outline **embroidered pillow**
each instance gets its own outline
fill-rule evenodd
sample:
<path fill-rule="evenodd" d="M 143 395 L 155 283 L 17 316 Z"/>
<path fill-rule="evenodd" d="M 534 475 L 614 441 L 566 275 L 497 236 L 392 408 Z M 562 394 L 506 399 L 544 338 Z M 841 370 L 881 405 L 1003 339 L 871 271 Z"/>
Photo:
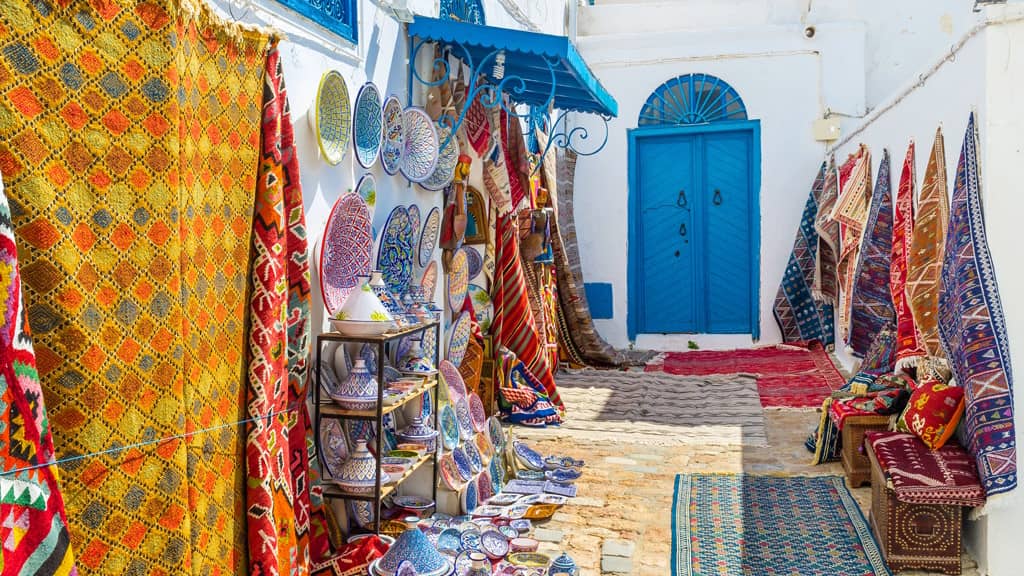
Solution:
<path fill-rule="evenodd" d="M 952 435 L 955 430 L 964 410 L 964 394 L 962 388 L 939 383 L 923 384 L 914 390 L 897 425 L 897 429 L 914 433 L 932 450 L 941 448 Z"/>

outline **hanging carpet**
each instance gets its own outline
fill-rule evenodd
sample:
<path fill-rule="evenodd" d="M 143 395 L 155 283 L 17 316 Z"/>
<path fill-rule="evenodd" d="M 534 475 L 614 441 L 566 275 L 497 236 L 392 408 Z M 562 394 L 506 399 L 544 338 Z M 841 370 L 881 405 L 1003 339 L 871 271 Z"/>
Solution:
<path fill-rule="evenodd" d="M 839 224 L 841 248 L 837 265 L 837 275 L 839 283 L 839 330 L 844 342 L 849 343 L 851 310 L 852 301 L 851 297 L 862 236 L 868 215 L 868 201 L 871 196 L 871 162 L 870 153 L 866 147 L 862 145 L 856 154 L 851 156 L 840 169 L 839 180 L 840 195 L 831 214 L 832 220 Z"/>
<path fill-rule="evenodd" d="M 668 352 L 660 363 L 651 363 L 644 369 L 648 372 L 662 371 L 676 375 L 753 374 L 758 376 L 758 386 L 762 407 L 816 407 L 835 390 L 841 388 L 846 382 L 833 363 L 827 351 L 817 341 L 801 345 L 786 345 L 751 349 L 710 351 Z"/>
<path fill-rule="evenodd" d="M 39 374 L 47 397 L 57 458 L 82 457 L 61 467 L 61 480 L 79 569 L 86 574 L 239 574 L 247 572 L 245 458 L 246 381 L 251 234 L 259 158 L 260 109 L 268 36 L 221 22 L 206 6 L 189 1 L 61 3 L 7 0 L 0 14 L 0 118 L 0 169 L 8 179 L 13 225 L 19 243 L 28 316 L 33 328 Z"/>
<path fill-rule="evenodd" d="M 1012 491 L 1017 486 L 1017 473 L 1011 364 L 1007 331 L 993 264 L 987 241 L 980 189 L 975 116 L 971 113 L 957 168 L 939 292 L 939 326 L 943 345 L 959 386 L 964 387 L 966 402 L 963 425 L 968 451 L 974 456 L 987 497 Z"/>
<path fill-rule="evenodd" d="M 834 314 L 832 305 L 814 299 L 812 293 L 819 243 L 818 235 L 814 225 L 817 217 L 820 198 L 823 194 L 827 165 L 823 163 L 813 184 L 804 210 L 791 254 L 773 306 L 773 312 L 785 342 L 818 340 L 830 349 L 834 344 Z"/>
<path fill-rule="evenodd" d="M 938 326 L 938 299 L 949 214 L 949 203 L 947 191 L 944 140 L 940 127 L 937 132 L 922 184 L 907 265 L 907 292 L 920 344 L 930 358 L 945 358 L 940 341 Z"/>
<path fill-rule="evenodd" d="M 834 157 L 829 157 L 821 194 L 817 204 L 817 212 L 814 223 L 814 228 L 818 238 L 818 245 L 816 253 L 816 262 L 812 286 L 812 295 L 818 300 L 835 307 L 839 301 L 838 294 L 837 264 L 840 247 L 839 224 L 831 219 L 831 214 L 838 199 L 838 177 Z"/>
<path fill-rule="evenodd" d="M 876 184 L 871 200 L 871 205 L 857 264 L 851 297 L 850 336 L 850 345 L 855 355 L 863 357 L 882 329 L 894 323 L 895 317 L 890 285 L 893 217 L 890 172 L 890 159 L 888 150 L 884 150 Z"/>
<path fill-rule="evenodd" d="M 914 203 L 915 197 L 915 145 L 912 141 L 908 148 L 903 166 L 896 198 L 892 240 L 890 287 L 896 317 L 897 339 L 897 367 L 902 368 L 915 365 L 919 359 L 925 355 L 911 309 L 907 284 L 908 274 L 908 258 L 912 248 L 911 242 L 915 225 Z"/>
<path fill-rule="evenodd" d="M 77 574 L 73 556 L 62 495 L 58 487 L 57 466 L 45 464 L 54 460 L 53 442 L 24 305 L 15 236 L 11 224 L 11 214 L 3 183 L 0 179 L 0 317 L 2 324 L 0 331 L 0 451 L 1 472 L 0 479 L 0 572 L 12 576 L 61 576 Z"/>
<path fill-rule="evenodd" d="M 591 366 L 618 367 L 628 362 L 623 354 L 605 341 L 595 328 L 584 288 L 583 276 L 573 211 L 575 187 L 574 179 L 577 156 L 575 152 L 567 150 L 559 155 L 557 166 L 557 203 L 556 218 L 552 219 L 552 240 L 557 278 L 560 309 L 566 324 L 566 339 L 577 350 L 581 359 Z"/>

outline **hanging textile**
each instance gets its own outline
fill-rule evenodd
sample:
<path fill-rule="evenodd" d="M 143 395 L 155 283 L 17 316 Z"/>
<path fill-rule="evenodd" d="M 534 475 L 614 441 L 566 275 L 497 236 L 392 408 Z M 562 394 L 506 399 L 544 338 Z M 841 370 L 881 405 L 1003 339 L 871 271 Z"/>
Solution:
<path fill-rule="evenodd" d="M 831 214 L 838 199 L 838 176 L 833 156 L 828 161 L 821 194 L 818 203 L 814 226 L 818 241 L 817 249 L 815 255 L 816 261 L 811 289 L 812 296 L 817 300 L 835 307 L 838 302 L 837 264 L 840 247 L 839 224 L 831 219 Z"/>
<path fill-rule="evenodd" d="M 532 426 L 542 426 L 561 423 L 559 411 L 553 406 L 544 386 L 515 354 L 502 346 L 497 357 L 499 380 L 499 407 L 504 419 L 510 423 Z"/>
<path fill-rule="evenodd" d="M 512 211 L 517 212 L 522 209 L 529 208 L 529 190 L 528 179 L 529 169 L 525 159 L 525 145 L 518 118 L 501 109 L 499 113 L 500 139 L 500 144 L 505 161 L 505 166 L 508 176 Z"/>
<path fill-rule="evenodd" d="M 910 306 L 907 283 L 908 267 L 908 258 L 911 251 L 911 241 L 915 225 L 914 209 L 915 163 L 915 144 L 911 142 L 906 153 L 896 198 L 892 241 L 890 287 L 896 316 L 897 338 L 897 370 L 913 366 L 926 354 L 920 343 L 917 329 Z"/>
<path fill-rule="evenodd" d="M 589 365 L 615 367 L 625 364 L 626 360 L 622 353 L 606 342 L 597 331 L 594 325 L 584 287 L 581 259 L 579 253 L 573 210 L 574 194 L 574 179 L 577 154 L 571 150 L 565 150 L 559 157 L 557 164 L 557 203 L 556 218 L 552 219 L 552 238 L 559 304 L 566 323 L 565 341 L 572 344 L 578 351 L 579 356 Z"/>
<path fill-rule="evenodd" d="M 892 239 L 893 220 L 889 152 L 884 150 L 867 220 L 855 274 L 851 297 L 850 345 L 855 355 L 862 356 L 866 353 L 883 328 L 896 322 L 890 286 Z"/>
<path fill-rule="evenodd" d="M 827 169 L 827 165 L 823 163 L 814 181 L 805 206 L 794 244 L 773 308 L 773 312 L 785 342 L 817 340 L 830 349 L 834 344 L 834 321 L 832 305 L 815 300 L 812 296 L 812 287 L 815 273 L 819 240 L 815 225 L 820 199 L 823 193 Z"/>
<path fill-rule="evenodd" d="M 0 176 L 0 317 L 2 324 L 0 331 L 0 460 L 2 467 L 0 478 L 0 570 L 6 576 L 68 576 L 77 574 L 73 556 L 62 495 L 58 487 L 57 466 L 45 464 L 54 460 L 54 448 L 23 298 L 15 235 L 11 225 L 11 212 Z"/>
<path fill-rule="evenodd" d="M 848 345 L 850 333 L 851 296 L 862 235 L 868 214 L 868 200 L 871 196 L 871 165 L 870 152 L 862 144 L 856 155 L 851 156 L 840 169 L 839 181 L 840 195 L 830 217 L 839 224 L 841 249 L 837 265 L 837 276 L 839 280 L 840 297 L 839 308 L 839 328 L 843 339 Z"/>
<path fill-rule="evenodd" d="M 488 118 L 487 111 L 481 101 L 481 96 L 477 95 L 471 103 L 467 111 L 463 124 L 468 142 L 476 152 L 478 156 L 482 156 L 486 153 L 491 141 L 491 128 Z M 469 97 L 469 87 L 465 88 L 466 99 Z"/>
<path fill-rule="evenodd" d="M 959 385 L 965 389 L 966 406 L 963 426 L 968 450 L 974 456 L 987 497 L 1008 492 L 1016 487 L 1017 475 L 1011 364 L 1007 331 L 991 255 L 988 247 L 980 191 L 975 115 L 971 113 L 957 168 L 939 290 L 938 324 L 944 348 Z"/>
<path fill-rule="evenodd" d="M 937 132 L 922 184 L 912 238 L 911 249 L 908 255 L 907 290 L 914 321 L 919 333 L 919 340 L 927 355 L 936 358 L 945 358 L 939 336 L 937 311 L 940 280 L 949 215 L 949 204 L 946 180 L 946 168 L 943 136 L 940 127 Z"/>
<path fill-rule="evenodd" d="M 489 196 L 492 211 L 498 216 L 506 215 L 513 210 L 513 204 L 511 192 L 511 183 L 506 165 L 507 157 L 504 144 L 499 144 L 494 146 L 489 156 L 484 159 L 483 179 L 485 188 Z M 500 110 L 491 109 L 489 121 L 492 137 L 495 142 L 503 142 Z M 491 238 L 497 238 L 492 233 Z"/>
<path fill-rule="evenodd" d="M 224 23 L 203 4 L 187 1 L 59 3 L 7 0 L 0 14 L 0 41 L 7 55 L 0 81 L 0 168 L 8 179 L 13 225 L 19 243 L 26 302 L 33 327 L 39 375 L 51 404 L 49 414 L 57 456 L 82 458 L 61 468 L 61 480 L 78 567 L 89 574 L 240 574 L 246 572 L 244 435 L 247 325 L 253 204 L 259 158 L 260 106 L 268 36 Z"/>
<path fill-rule="evenodd" d="M 526 279 L 519 253 L 519 243 L 513 216 L 507 215 L 497 217 L 496 230 L 496 258 L 497 268 L 495 285 L 492 289 L 495 314 L 491 329 L 495 345 L 508 347 L 542 385 L 545 392 L 557 408 L 562 411 L 564 407 L 558 394 L 551 366 L 547 362 L 542 340 L 530 309 Z"/>
<path fill-rule="evenodd" d="M 247 424 L 246 472 L 249 554 L 249 573 L 308 575 L 311 558 L 311 514 L 308 445 L 313 443 L 306 401 L 306 361 L 310 346 L 310 278 L 303 202 L 293 130 L 278 49 L 275 43 L 268 52 L 264 80 L 260 165 L 256 189 L 250 307 L 248 414 L 252 420 Z M 327 532 L 322 510 L 317 510 L 314 555 L 319 561 L 327 553 Z"/>

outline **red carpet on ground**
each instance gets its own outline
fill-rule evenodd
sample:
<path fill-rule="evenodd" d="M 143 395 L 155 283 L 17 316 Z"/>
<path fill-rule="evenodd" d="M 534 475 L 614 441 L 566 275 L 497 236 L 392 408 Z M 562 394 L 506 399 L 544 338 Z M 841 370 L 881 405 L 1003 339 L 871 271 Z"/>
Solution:
<path fill-rule="evenodd" d="M 644 371 L 662 371 L 677 375 L 700 375 L 750 373 L 758 376 L 758 389 L 762 407 L 820 407 L 824 399 L 832 392 L 845 385 L 845 380 L 833 363 L 827 351 L 817 341 L 800 345 L 788 344 L 784 346 L 723 351 L 670 352 L 664 355 L 663 360 L 647 365 Z"/>

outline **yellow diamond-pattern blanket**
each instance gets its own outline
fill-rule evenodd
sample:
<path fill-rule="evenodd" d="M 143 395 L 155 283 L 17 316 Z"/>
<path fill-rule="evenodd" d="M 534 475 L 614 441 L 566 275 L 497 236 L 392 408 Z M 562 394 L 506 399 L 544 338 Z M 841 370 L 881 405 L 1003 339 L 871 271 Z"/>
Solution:
<path fill-rule="evenodd" d="M 0 168 L 5 176 L 21 258 L 26 304 L 58 458 L 74 459 L 61 465 L 61 478 L 79 570 L 86 574 L 218 575 L 244 572 L 246 563 L 244 496 L 244 432 L 235 423 L 245 418 L 245 352 L 253 199 L 256 183 L 261 95 L 267 36 L 222 24 L 202 6 L 167 0 L 132 2 L 125 0 L 4 0 L 0 16 Z"/>

